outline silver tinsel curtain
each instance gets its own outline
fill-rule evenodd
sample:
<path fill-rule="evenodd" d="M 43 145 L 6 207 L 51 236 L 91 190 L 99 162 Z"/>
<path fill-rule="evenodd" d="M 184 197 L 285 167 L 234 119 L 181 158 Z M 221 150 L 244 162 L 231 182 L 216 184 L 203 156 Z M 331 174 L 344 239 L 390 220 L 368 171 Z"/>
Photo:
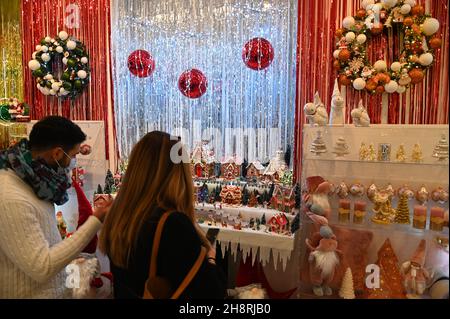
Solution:
<path fill-rule="evenodd" d="M 295 98 L 295 67 L 297 16 L 297 0 L 113 0 L 112 11 L 112 39 L 116 118 L 117 130 L 121 157 L 127 157 L 135 143 L 146 133 L 152 130 L 162 130 L 181 137 L 191 150 L 201 140 L 209 140 L 218 160 L 235 154 L 250 161 L 257 159 L 263 162 L 274 156 L 277 149 L 286 150 L 288 145 L 293 145 Z M 245 43 L 254 37 L 262 37 L 270 41 L 274 49 L 275 55 L 273 62 L 266 70 L 253 71 L 245 65 L 242 58 L 242 51 Z M 206 93 L 198 99 L 190 99 L 182 95 L 178 88 L 178 79 L 181 73 L 190 68 L 200 69 L 208 79 L 208 87 Z M 139 49 L 148 50 L 156 61 L 155 72 L 148 78 L 139 78 L 132 75 L 127 67 L 127 58 L 133 51 Z"/>

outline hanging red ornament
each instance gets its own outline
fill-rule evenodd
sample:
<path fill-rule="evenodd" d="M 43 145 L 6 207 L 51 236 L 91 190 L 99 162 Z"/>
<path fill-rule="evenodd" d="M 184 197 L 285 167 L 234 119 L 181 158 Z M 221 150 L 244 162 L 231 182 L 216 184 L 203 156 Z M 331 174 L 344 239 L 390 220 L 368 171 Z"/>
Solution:
<path fill-rule="evenodd" d="M 155 68 L 155 62 L 153 58 L 150 53 L 144 50 L 136 50 L 129 55 L 128 60 L 128 68 L 132 74 L 141 78 L 150 76 L 153 72 Z"/>
<path fill-rule="evenodd" d="M 434 37 L 434 38 L 430 40 L 430 46 L 434 49 L 436 49 L 440 47 L 442 43 L 442 40 L 440 38 L 436 37 Z"/>
<path fill-rule="evenodd" d="M 207 79 L 201 71 L 197 69 L 189 69 L 181 74 L 178 82 L 178 86 L 181 93 L 187 97 L 195 99 L 203 95 L 206 91 L 208 83 L 207 84 Z"/>
<path fill-rule="evenodd" d="M 270 42 L 263 38 L 253 38 L 245 44 L 243 49 L 242 56 L 244 63 L 250 68 L 254 70 L 261 70 L 266 68 L 270 65 L 274 58 L 274 50 Z"/>

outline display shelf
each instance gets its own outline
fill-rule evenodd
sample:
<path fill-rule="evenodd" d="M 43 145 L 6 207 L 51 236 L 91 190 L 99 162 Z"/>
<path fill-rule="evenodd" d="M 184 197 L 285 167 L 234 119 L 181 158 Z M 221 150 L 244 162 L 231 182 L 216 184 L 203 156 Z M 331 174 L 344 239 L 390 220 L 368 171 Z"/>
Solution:
<path fill-rule="evenodd" d="M 217 212 L 222 211 L 222 213 L 233 215 L 237 216 L 240 213 L 248 219 L 252 218 L 261 218 L 264 213 L 266 220 L 267 221 L 273 216 L 281 212 L 277 210 L 267 208 L 259 207 L 254 207 L 242 206 L 236 207 L 224 205 L 223 204 L 221 209 L 217 203 L 215 208 L 213 204 L 204 204 L 196 204 L 194 208 L 200 211 L 212 211 Z M 290 221 L 295 218 L 295 214 L 289 214 L 285 213 L 285 215 Z"/>
<path fill-rule="evenodd" d="M 295 241 L 293 235 L 283 235 L 248 229 L 237 230 L 227 227 L 227 228 L 220 226 L 209 226 L 203 223 L 204 224 L 199 224 L 200 228 L 206 232 L 210 228 L 214 228 L 219 229 L 217 239 L 221 244 L 222 249 L 221 252 L 223 256 L 225 254 L 225 250 L 229 250 L 235 258 L 238 256 L 238 249 L 242 251 L 242 256 L 247 256 L 251 254 L 253 259 L 257 258 L 262 264 L 264 266 L 272 260 L 271 256 L 273 257 L 275 270 L 277 269 L 278 261 L 281 261 L 283 270 L 286 269 L 288 261 L 292 259 Z"/>
<path fill-rule="evenodd" d="M 372 165 L 381 165 L 385 166 L 394 165 L 398 165 L 411 166 L 411 168 L 416 168 L 424 166 L 425 167 L 430 168 L 438 166 L 446 167 L 450 166 L 448 160 L 444 161 L 437 161 L 433 163 L 431 162 L 422 162 L 418 163 L 416 162 L 412 162 L 404 161 L 406 162 L 386 161 L 364 161 L 356 159 L 336 158 L 325 158 L 318 156 L 313 157 L 308 155 L 303 158 L 304 161 L 319 161 L 339 163 L 356 163 Z"/>

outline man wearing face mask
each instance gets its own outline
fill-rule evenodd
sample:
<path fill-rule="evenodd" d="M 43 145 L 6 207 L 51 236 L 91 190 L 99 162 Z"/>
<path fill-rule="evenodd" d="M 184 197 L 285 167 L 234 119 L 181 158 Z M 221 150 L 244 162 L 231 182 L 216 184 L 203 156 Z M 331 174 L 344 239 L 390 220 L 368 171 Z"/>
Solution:
<path fill-rule="evenodd" d="M 100 229 L 110 204 L 96 209 L 83 225 L 69 238 L 62 240 L 57 227 L 54 204 L 62 205 L 68 201 L 67 189 L 71 186 L 70 172 L 75 164 L 75 157 L 79 153 L 80 145 L 86 138 L 80 127 L 64 117 L 50 116 L 36 123 L 30 134 L 29 141 L 24 139 L 15 146 L 0 152 L 0 298 L 64 298 L 66 276 L 65 267 L 76 258 Z"/>

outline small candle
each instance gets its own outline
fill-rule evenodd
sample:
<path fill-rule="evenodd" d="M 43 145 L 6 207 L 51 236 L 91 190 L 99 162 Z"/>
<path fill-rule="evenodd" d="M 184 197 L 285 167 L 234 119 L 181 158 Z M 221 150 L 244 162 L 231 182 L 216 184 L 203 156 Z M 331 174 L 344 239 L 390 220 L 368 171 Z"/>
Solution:
<path fill-rule="evenodd" d="M 432 207 L 430 211 L 430 229 L 433 230 L 438 231 L 442 231 L 444 226 L 444 209 L 440 207 Z"/>
<path fill-rule="evenodd" d="M 415 205 L 414 208 L 413 227 L 416 228 L 421 229 L 425 229 L 426 225 L 427 212 L 427 208 L 425 206 L 419 205 Z"/>
<path fill-rule="evenodd" d="M 356 223 L 360 224 L 364 222 L 364 218 L 366 214 L 366 210 L 367 204 L 365 201 L 355 201 L 354 207 L 354 211 L 353 222 Z"/>
<path fill-rule="evenodd" d="M 346 222 L 350 220 L 350 208 L 351 204 L 350 200 L 346 199 L 340 199 L 339 202 L 339 214 L 338 214 L 340 223 L 341 222 Z"/>

